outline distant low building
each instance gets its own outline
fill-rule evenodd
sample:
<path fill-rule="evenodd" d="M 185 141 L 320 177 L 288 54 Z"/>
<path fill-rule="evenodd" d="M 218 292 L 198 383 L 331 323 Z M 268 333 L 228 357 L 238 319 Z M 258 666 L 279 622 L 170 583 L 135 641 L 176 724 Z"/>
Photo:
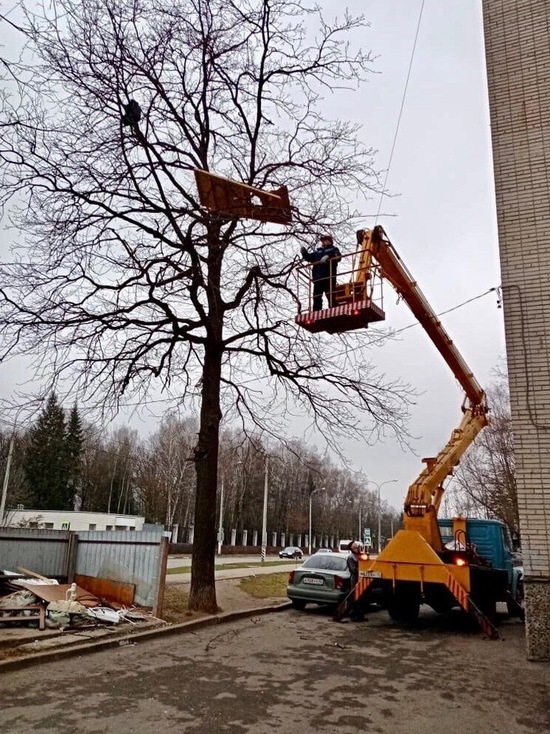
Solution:
<path fill-rule="evenodd" d="M 122 515 L 110 513 L 71 511 L 17 509 L 8 511 L 5 524 L 11 527 L 41 528 L 48 529 L 80 531 L 142 531 L 145 518 L 141 516 Z"/>

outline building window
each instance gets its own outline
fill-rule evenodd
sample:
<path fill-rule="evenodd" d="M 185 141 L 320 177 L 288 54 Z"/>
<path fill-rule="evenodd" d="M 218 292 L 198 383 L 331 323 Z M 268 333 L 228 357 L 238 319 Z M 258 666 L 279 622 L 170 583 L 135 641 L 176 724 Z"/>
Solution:
<path fill-rule="evenodd" d="M 54 527 L 54 523 L 49 522 L 47 522 L 43 524 L 46 529 L 53 529 Z"/>
<path fill-rule="evenodd" d="M 112 525 L 107 525 L 106 527 L 106 531 L 111 531 L 113 529 Z"/>
<path fill-rule="evenodd" d="M 96 524 L 89 524 L 89 530 L 92 531 L 96 530 Z"/>

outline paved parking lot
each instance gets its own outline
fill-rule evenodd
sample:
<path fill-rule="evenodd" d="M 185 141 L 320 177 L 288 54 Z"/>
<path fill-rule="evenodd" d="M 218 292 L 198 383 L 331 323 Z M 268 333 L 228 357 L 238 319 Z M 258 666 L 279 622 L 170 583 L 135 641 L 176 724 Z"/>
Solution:
<path fill-rule="evenodd" d="M 416 630 L 397 628 L 383 611 L 371 615 L 366 623 L 334 624 L 325 611 L 314 607 L 303 612 L 288 610 L 97 653 L 81 658 L 74 658 L 3 674 L 0 728 L 3 734 L 57 734 L 76 731 L 80 734 L 150 734 L 165 731 L 208 734 L 350 734 L 439 734 L 443 731 L 464 734 L 549 734 L 550 667 L 526 661 L 522 626 L 511 621 L 502 627 L 503 640 L 486 641 L 479 633 L 433 615 L 424 616 Z"/>

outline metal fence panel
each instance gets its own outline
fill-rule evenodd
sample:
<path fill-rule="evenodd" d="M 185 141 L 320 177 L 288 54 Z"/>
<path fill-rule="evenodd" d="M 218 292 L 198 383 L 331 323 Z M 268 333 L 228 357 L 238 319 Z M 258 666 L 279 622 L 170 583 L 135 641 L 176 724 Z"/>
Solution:
<path fill-rule="evenodd" d="M 27 529 L 0 527 L 0 570 L 15 570 L 20 567 L 48 577 L 65 577 L 69 575 L 70 537 L 77 538 L 76 559 L 73 573 L 135 584 L 135 603 L 147 607 L 155 607 L 160 586 L 162 567 L 161 548 L 162 530 L 145 532 L 97 531 L 83 531 L 76 534 L 65 530 Z"/>
<path fill-rule="evenodd" d="M 0 570 L 9 570 L 14 571 L 18 567 L 22 567 L 45 576 L 63 576 L 67 574 L 69 538 L 69 531 L 61 530 L 0 527 Z"/>
<path fill-rule="evenodd" d="M 162 532 L 157 531 L 147 532 L 86 531 L 78 533 L 78 542 L 75 571 L 78 574 L 135 584 L 135 602 L 141 606 L 154 607 L 159 586 L 159 575 L 161 567 L 161 546 Z"/>

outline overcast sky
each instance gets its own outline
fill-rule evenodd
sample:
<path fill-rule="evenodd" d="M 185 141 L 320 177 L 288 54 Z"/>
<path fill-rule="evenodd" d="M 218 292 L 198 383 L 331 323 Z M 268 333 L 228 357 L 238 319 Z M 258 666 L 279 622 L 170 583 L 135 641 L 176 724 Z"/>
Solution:
<path fill-rule="evenodd" d="M 416 49 L 387 184 L 394 197 L 382 204 L 380 218 L 375 222 L 380 200 L 372 199 L 365 214 L 364 227 L 382 223 L 394 246 L 437 314 L 455 308 L 441 320 L 483 387 L 493 380 L 491 372 L 504 354 L 503 318 L 495 293 L 486 293 L 500 284 L 482 23 L 481 0 L 425 0 Z M 389 378 L 404 378 L 419 393 L 409 425 L 414 453 L 404 451 L 393 441 L 370 447 L 351 442 L 345 447 L 354 466 L 379 484 L 396 478 L 397 482 L 383 486 L 383 497 L 399 509 L 408 487 L 423 467 L 419 457 L 436 455 L 460 421 L 463 395 L 448 367 L 403 303 L 397 304 L 393 290 L 385 285 L 386 325 L 398 330 L 412 324 L 395 341 L 367 355 Z M 370 29 L 357 34 L 355 40 L 377 57 L 373 75 L 361 92 L 339 92 L 333 101 L 340 117 L 358 121 L 363 127 L 363 141 L 377 150 L 377 168 L 387 169 L 396 131 L 422 0 L 351 0 L 346 4 L 353 13 L 363 13 L 371 23 Z M 11 392 L 15 381 L 15 370 L 3 368 L 1 393 Z M 328 17 L 343 10 L 344 3 L 322 0 Z M 150 426 L 132 417 L 132 423 L 143 435 Z M 354 243 L 339 243 L 343 250 L 350 250 Z M 337 116 L 329 109 L 327 116 Z"/>
<path fill-rule="evenodd" d="M 442 318 L 442 322 L 483 387 L 494 379 L 491 372 L 505 353 L 502 309 L 498 309 L 496 294 L 481 295 L 500 284 L 498 249 L 482 19 L 481 0 L 425 0 L 409 82 L 387 184 L 395 198 L 384 202 L 378 222 L 383 225 L 396 249 L 437 314 L 465 303 Z M 390 376 L 406 378 L 419 393 L 410 423 L 415 454 L 405 452 L 393 441 L 371 447 L 350 445 L 350 457 L 374 482 L 399 481 L 382 487 L 382 495 L 399 509 L 408 487 L 423 467 L 419 458 L 437 454 L 461 420 L 462 391 L 443 360 L 419 325 L 401 332 L 397 340 L 368 355 Z M 362 122 L 365 142 L 378 150 L 377 160 L 380 168 L 388 167 L 421 7 L 421 0 L 355 0 L 346 4 L 352 12 L 363 12 L 372 25 L 363 35 L 362 45 L 378 56 L 370 82 L 361 94 L 349 94 L 341 113 Z M 386 324 L 398 329 L 416 322 L 404 303 L 397 304 L 390 285 L 385 285 Z M 372 200 L 372 219 L 364 224 L 372 227 L 380 201 Z M 323 3 L 328 9 L 338 4 L 327 0 Z"/>

